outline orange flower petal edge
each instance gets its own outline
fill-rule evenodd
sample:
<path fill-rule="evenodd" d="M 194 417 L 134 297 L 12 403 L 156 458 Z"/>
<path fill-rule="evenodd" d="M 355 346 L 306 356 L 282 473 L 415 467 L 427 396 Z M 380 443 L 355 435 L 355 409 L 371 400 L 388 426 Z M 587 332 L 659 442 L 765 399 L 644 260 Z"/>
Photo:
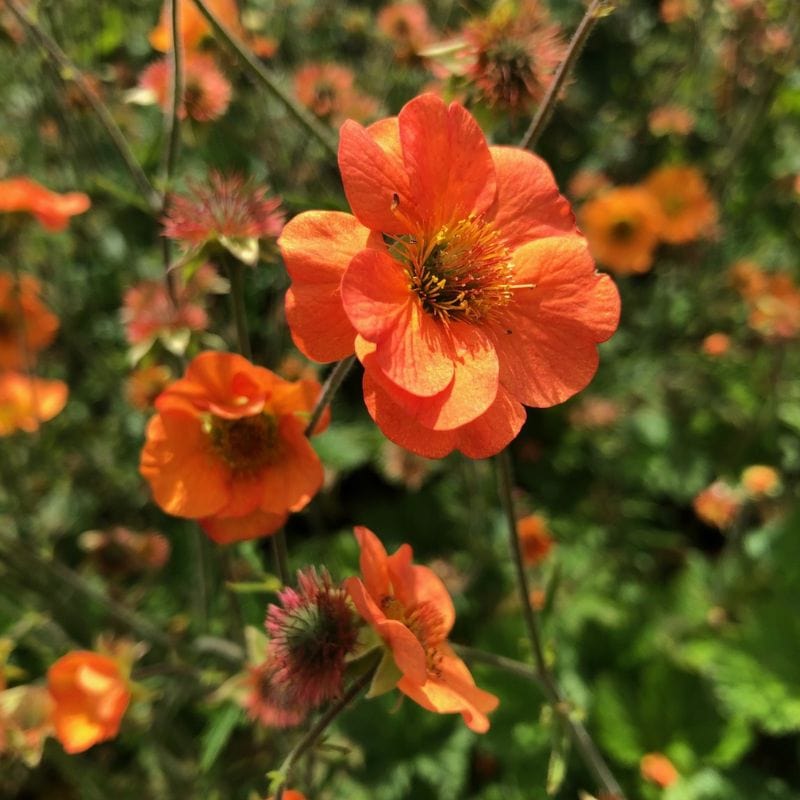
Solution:
<path fill-rule="evenodd" d="M 46 422 L 58 415 L 66 405 L 69 392 L 67 385 L 61 381 L 41 379 L 15 372 L 1 372 L 0 377 L 0 436 L 7 436 L 18 430 L 30 433 L 37 431 L 42 422 Z"/>
<path fill-rule="evenodd" d="M 25 177 L 17 177 L 0 181 L 0 212 L 29 212 L 48 230 L 55 232 L 65 230 L 71 217 L 86 212 L 92 203 L 85 193 L 75 192 L 60 194 L 51 191 L 32 179 Z"/>
<path fill-rule="evenodd" d="M 546 164 L 533 154 L 515 148 L 489 147 L 475 120 L 461 105 L 427 94 L 410 101 L 397 116 L 365 128 L 349 119 L 340 132 L 339 165 L 353 216 L 331 212 L 306 212 L 287 224 L 279 241 L 292 284 L 287 296 L 287 317 L 296 345 L 310 358 L 326 362 L 356 353 L 365 370 L 364 389 L 368 409 L 386 437 L 421 455 L 439 457 L 457 449 L 474 458 L 495 455 L 515 436 L 524 421 L 524 405 L 547 407 L 565 400 L 588 385 L 598 365 L 597 344 L 611 337 L 619 321 L 619 296 L 610 277 L 596 273 L 584 239 Z M 486 422 L 497 422 L 500 407 L 510 420 L 491 433 Z"/>
<path fill-rule="evenodd" d="M 475 732 L 486 732 L 489 727 L 488 713 L 498 707 L 498 698 L 478 688 L 466 666 L 453 651 L 446 639 L 456 618 L 450 595 L 441 580 L 429 568 L 412 564 L 412 549 L 406 543 L 390 557 L 377 536 L 366 527 L 356 527 L 355 534 L 361 549 L 360 563 L 362 578 L 351 577 L 344 584 L 358 612 L 383 640 L 402 675 L 396 687 L 424 708 L 439 713 L 460 713 L 468 727 Z"/>

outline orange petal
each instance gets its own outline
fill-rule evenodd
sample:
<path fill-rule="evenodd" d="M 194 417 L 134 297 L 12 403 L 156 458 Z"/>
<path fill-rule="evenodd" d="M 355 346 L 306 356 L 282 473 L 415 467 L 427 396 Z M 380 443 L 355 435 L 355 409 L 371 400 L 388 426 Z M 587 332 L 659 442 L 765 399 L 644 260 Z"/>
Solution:
<path fill-rule="evenodd" d="M 501 384 L 494 402 L 486 412 L 474 421 L 457 430 L 456 447 L 465 455 L 474 459 L 482 459 L 496 455 L 514 439 L 525 423 L 526 415 L 524 407 L 507 392 Z"/>
<path fill-rule="evenodd" d="M 380 539 L 370 530 L 363 526 L 356 526 L 354 532 L 360 548 L 360 568 L 367 589 L 371 597 L 378 601 L 384 596 L 391 594 L 387 560 L 387 553 Z"/>
<path fill-rule="evenodd" d="M 397 666 L 403 674 L 405 680 L 415 684 L 424 683 L 427 679 L 427 670 L 425 650 L 417 638 L 406 625 L 396 620 L 386 619 L 377 625 L 377 631 L 390 648 Z"/>
<path fill-rule="evenodd" d="M 340 291 L 341 277 L 354 255 L 367 247 L 370 231 L 359 223 L 352 215 L 335 212 L 305 212 L 292 219 L 284 228 L 278 241 L 292 285 L 286 295 L 286 316 L 295 345 L 308 357 L 323 363 L 342 359 L 352 354 L 355 332 L 343 309 Z"/>
<path fill-rule="evenodd" d="M 427 233 L 434 233 L 447 223 L 486 211 L 494 201 L 497 189 L 494 164 L 484 136 L 474 118 L 459 103 L 451 103 L 449 107 L 436 95 L 424 94 L 407 103 L 399 113 L 399 125 L 402 150 L 415 211 Z"/>
<path fill-rule="evenodd" d="M 552 173 L 546 163 L 536 155 L 519 148 L 494 146 L 490 148 L 497 175 L 497 200 L 488 215 L 500 231 L 506 244 L 512 251 L 533 239 L 562 235 L 576 231 L 575 218 L 569 203 L 559 192 Z"/>
<path fill-rule="evenodd" d="M 267 513 L 260 510 L 251 513 L 241 517 L 211 517 L 199 520 L 200 525 L 205 533 L 215 542 L 222 545 L 240 541 L 259 538 L 271 535 L 281 528 L 285 522 L 288 515 Z"/>

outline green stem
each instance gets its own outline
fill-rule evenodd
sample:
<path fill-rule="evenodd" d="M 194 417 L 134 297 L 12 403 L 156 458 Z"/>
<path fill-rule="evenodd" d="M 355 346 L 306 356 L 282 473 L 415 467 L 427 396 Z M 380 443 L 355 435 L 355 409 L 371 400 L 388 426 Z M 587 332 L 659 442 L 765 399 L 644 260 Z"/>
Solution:
<path fill-rule="evenodd" d="M 283 776 L 275 795 L 275 800 L 282 800 L 283 796 L 291 777 L 292 770 L 299 759 L 310 749 L 315 745 L 317 741 L 329 726 L 370 683 L 375 673 L 375 668 L 367 671 L 353 682 L 341 698 L 326 711 L 306 734 L 294 747 L 287 756 L 280 768 L 280 772 Z"/>
<path fill-rule="evenodd" d="M 333 369 L 326 380 L 319 398 L 315 406 L 310 415 L 305 431 L 306 436 L 312 435 L 325 409 L 330 403 L 346 377 L 353 366 L 355 362 L 355 356 L 351 356 L 338 362 Z"/>
<path fill-rule="evenodd" d="M 231 282 L 231 296 L 237 333 L 238 350 L 247 360 L 252 360 L 252 354 L 248 332 L 246 311 L 244 295 L 244 273 L 245 265 L 239 261 L 231 258 L 228 262 Z"/>
<path fill-rule="evenodd" d="M 313 136 L 317 139 L 335 159 L 337 153 L 337 143 L 332 133 L 318 122 L 305 108 L 300 105 L 287 93 L 241 41 L 233 34 L 209 8 L 204 0 L 193 0 L 198 9 L 210 24 L 216 34 L 241 60 L 253 79 L 264 87 L 280 101 L 291 115 Z"/>
<path fill-rule="evenodd" d="M 36 42 L 57 65 L 62 76 L 73 81 L 98 118 L 123 161 L 143 198 L 152 213 L 157 214 L 161 207 L 161 199 L 142 169 L 120 129 L 109 111 L 89 84 L 81 72 L 58 45 L 21 6 L 17 0 L 7 0 L 6 6 Z"/>
<path fill-rule="evenodd" d="M 576 30 L 569 44 L 566 56 L 559 66 L 547 93 L 530 125 L 521 140 L 519 146 L 523 148 L 535 148 L 539 138 L 550 121 L 560 93 L 567 79 L 571 73 L 588 38 L 598 20 L 613 9 L 613 3 L 609 0 L 592 0 Z"/>
<path fill-rule="evenodd" d="M 273 555 L 273 559 L 276 566 L 276 570 L 283 585 L 286 586 L 291 583 L 291 574 L 289 566 L 287 544 L 284 529 L 280 528 L 271 538 L 271 544 Z"/>
<path fill-rule="evenodd" d="M 584 726 L 571 716 L 569 702 L 565 699 L 548 667 L 544 653 L 538 616 L 530 600 L 530 591 L 518 534 L 513 499 L 513 474 L 510 454 L 506 448 L 497 456 L 498 484 L 500 498 L 508 529 L 509 545 L 515 572 L 524 621 L 534 658 L 536 672 L 546 698 L 566 728 L 585 764 L 605 791 L 620 800 L 625 800 L 622 790 Z"/>
<path fill-rule="evenodd" d="M 451 646 L 454 651 L 470 663 L 481 663 L 498 668 L 522 678 L 533 681 L 542 687 L 542 682 L 536 669 L 524 663 L 502 656 L 475 648 L 451 642 Z"/>

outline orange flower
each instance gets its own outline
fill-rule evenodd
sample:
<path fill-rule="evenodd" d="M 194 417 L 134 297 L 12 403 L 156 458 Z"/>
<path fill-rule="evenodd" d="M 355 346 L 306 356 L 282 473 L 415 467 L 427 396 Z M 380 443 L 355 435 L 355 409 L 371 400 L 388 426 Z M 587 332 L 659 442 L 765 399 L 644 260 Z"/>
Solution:
<path fill-rule="evenodd" d="M 2 689 L 2 681 L 0 680 L 0 737 L 0 756 L 20 757 L 30 768 L 39 764 L 46 738 L 53 734 L 53 701 L 45 686 L 25 684 L 9 689 Z"/>
<path fill-rule="evenodd" d="M 741 506 L 741 499 L 736 490 L 727 483 L 721 480 L 717 480 L 702 491 L 693 499 L 693 506 L 696 514 L 706 524 L 725 531 L 734 521 Z"/>
<path fill-rule="evenodd" d="M 283 793 L 283 800 L 306 800 L 305 795 L 298 791 L 289 789 L 285 789 Z M 274 796 L 272 796 L 266 800 L 275 800 Z"/>
<path fill-rule="evenodd" d="M 574 427 L 589 429 L 607 428 L 613 426 L 621 414 L 620 406 L 613 400 L 597 396 L 583 397 L 580 402 L 570 410 L 569 419 Z"/>
<path fill-rule="evenodd" d="M 648 116 L 648 123 L 651 133 L 656 136 L 662 136 L 668 134 L 674 134 L 684 136 L 688 135 L 694 127 L 695 123 L 694 117 L 690 111 L 684 107 L 676 105 L 665 105 L 654 108 Z"/>
<path fill-rule="evenodd" d="M 117 662 L 106 656 L 88 651 L 73 651 L 62 657 L 49 668 L 47 678 L 48 688 L 55 705 L 53 715 L 56 737 L 67 752 L 72 754 L 82 752 L 95 744 L 116 737 L 121 721 L 131 697 L 127 680 L 121 673 Z"/>
<path fill-rule="evenodd" d="M 59 326 L 58 318 L 50 312 L 40 299 L 40 284 L 34 277 L 22 275 L 18 283 L 11 273 L 0 272 L 0 369 L 18 369 L 32 366 L 37 353 L 52 343 Z"/>
<path fill-rule="evenodd" d="M 172 379 L 172 374 L 168 367 L 161 365 L 153 365 L 135 370 L 129 375 L 125 385 L 125 394 L 129 403 L 142 411 L 150 409 L 158 395 L 163 391 Z"/>
<path fill-rule="evenodd" d="M 424 4 L 412 1 L 410 2 L 394 2 L 382 8 L 377 17 L 377 27 L 387 38 L 393 41 L 395 49 L 395 55 L 399 60 L 412 62 L 418 58 L 421 50 L 432 41 L 432 33 L 426 8 Z"/>
<path fill-rule="evenodd" d="M 743 470 L 741 477 L 742 486 L 751 497 L 758 498 L 775 495 L 779 493 L 781 488 L 781 480 L 778 471 L 772 467 L 765 465 L 751 465 Z"/>
<path fill-rule="evenodd" d="M 226 543 L 273 534 L 284 522 L 290 511 L 300 511 L 320 488 L 323 478 L 322 466 L 304 433 L 305 418 L 313 407 L 321 387 L 315 381 L 288 382 L 266 369 L 256 366 L 237 354 L 204 352 L 191 361 L 184 378 L 173 383 L 156 400 L 157 413 L 149 422 L 139 470 L 150 484 L 156 503 L 169 514 L 198 520 L 207 534 L 217 543 Z"/>
<path fill-rule="evenodd" d="M 587 202 L 582 208 L 580 217 L 592 254 L 602 263 L 615 273 L 622 275 L 647 272 L 652 266 L 654 252 L 658 242 L 662 221 L 662 216 L 657 202 L 650 192 L 640 186 L 623 186 L 611 190 Z"/>
<path fill-rule="evenodd" d="M 38 430 L 40 423 L 48 421 L 58 415 L 65 406 L 68 395 L 68 386 L 59 380 L 45 380 L 14 372 L 0 372 L 0 436 L 8 436 L 18 429 L 29 433 Z"/>
<path fill-rule="evenodd" d="M 51 191 L 28 177 L 17 177 L 0 181 L 0 212 L 29 212 L 48 230 L 56 232 L 66 229 L 71 217 L 85 212 L 92 205 L 89 197 L 83 193 L 75 192 L 60 194 Z"/>
<path fill-rule="evenodd" d="M 544 407 L 560 403 L 589 384 L 598 364 L 596 344 L 610 337 L 618 324 L 619 296 L 611 279 L 596 273 L 584 239 L 575 229 L 573 216 L 543 160 L 521 149 L 488 146 L 476 122 L 462 106 L 425 94 L 408 103 L 397 118 L 385 119 L 366 129 L 350 120 L 341 127 L 339 157 L 345 191 L 355 216 L 332 212 L 305 212 L 288 223 L 279 241 L 293 283 L 287 295 L 287 316 L 296 346 L 310 358 L 323 362 L 342 358 L 355 351 L 365 368 L 364 393 L 368 410 L 388 438 L 422 456 L 439 457 L 457 448 L 474 459 L 494 455 L 515 437 L 525 419 L 523 404 Z"/>
<path fill-rule="evenodd" d="M 211 27 L 192 0 L 176 0 L 179 4 L 179 29 L 183 47 L 188 50 L 194 50 L 207 35 L 211 34 Z M 207 0 L 207 6 L 232 33 L 243 37 L 236 0 Z M 162 52 L 168 52 L 172 46 L 170 3 L 165 1 L 157 27 L 151 31 L 149 39 L 153 48 Z"/>
<path fill-rule="evenodd" d="M 676 782 L 680 776 L 672 762 L 664 755 L 660 753 L 650 753 L 643 756 L 640 762 L 640 772 L 643 778 L 647 781 L 655 784 L 663 788 L 667 788 Z"/>
<path fill-rule="evenodd" d="M 678 244 L 692 241 L 707 233 L 717 220 L 717 212 L 716 205 L 710 195 L 705 180 L 699 171 L 690 166 L 666 166 L 651 172 L 643 184 L 657 200 L 662 211 L 661 226 L 659 232 L 660 238 L 669 243 Z"/>
<path fill-rule="evenodd" d="M 705 354 L 714 357 L 718 357 L 724 355 L 729 351 L 731 344 L 730 336 L 721 332 L 716 332 L 706 336 L 702 343 L 702 349 Z"/>
<path fill-rule="evenodd" d="M 768 284 L 768 278 L 758 264 L 749 260 L 740 260 L 731 266 L 729 272 L 730 280 L 735 289 L 746 299 L 757 297 L 766 291 Z"/>
<path fill-rule="evenodd" d="M 338 64 L 311 63 L 303 66 L 296 73 L 294 79 L 295 92 L 299 101 L 317 116 L 337 127 L 346 117 L 362 121 L 374 116 L 377 110 L 377 102 L 357 90 L 354 86 L 355 77 L 351 69 Z"/>
<path fill-rule="evenodd" d="M 344 583 L 359 613 L 384 641 L 402 675 L 397 684 L 397 688 L 424 708 L 439 713 L 460 713 L 470 730 L 482 733 L 489 729 L 489 721 L 486 715 L 497 707 L 499 699 L 477 687 L 465 664 L 456 656 L 447 641 L 447 636 L 453 625 L 455 614 L 451 598 L 443 583 L 429 568 L 412 564 L 412 550 L 406 543 L 390 557 L 379 539 L 366 527 L 356 527 L 355 534 L 361 548 L 360 564 L 363 579 L 350 578 Z"/>
<path fill-rule="evenodd" d="M 762 276 L 764 283 L 760 292 L 746 298 L 750 308 L 748 319 L 749 326 L 767 339 L 790 339 L 796 337 L 800 331 L 800 291 L 789 274 L 780 272 Z"/>
<path fill-rule="evenodd" d="M 517 520 L 517 531 L 522 550 L 524 562 L 530 566 L 538 564 L 545 560 L 555 544 L 544 516 L 536 514 L 529 514 Z"/>

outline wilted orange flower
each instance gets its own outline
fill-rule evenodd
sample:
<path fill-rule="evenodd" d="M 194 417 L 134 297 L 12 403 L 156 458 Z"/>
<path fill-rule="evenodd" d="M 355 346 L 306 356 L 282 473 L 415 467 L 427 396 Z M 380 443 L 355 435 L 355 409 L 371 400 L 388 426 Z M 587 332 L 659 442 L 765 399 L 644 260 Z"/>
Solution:
<path fill-rule="evenodd" d="M 536 514 L 529 514 L 517 520 L 517 531 L 525 564 L 531 566 L 536 565 L 544 561 L 552 549 L 554 542 L 546 520 L 543 516 Z"/>
<path fill-rule="evenodd" d="M 693 507 L 698 517 L 705 523 L 723 530 L 729 527 L 735 519 L 741 506 L 741 499 L 737 491 L 725 481 L 717 480 L 697 495 L 693 501 Z"/>
<path fill-rule="evenodd" d="M 179 119 L 184 119 L 188 116 L 199 122 L 207 122 L 220 118 L 227 110 L 230 102 L 232 91 L 231 85 L 212 56 L 203 53 L 189 52 L 182 62 L 183 72 L 182 80 L 183 98 L 178 110 Z M 171 109 L 170 85 L 171 79 L 171 66 L 166 58 L 161 58 L 147 66 L 139 78 L 139 88 L 150 94 L 151 101 L 156 103 L 165 111 Z"/>
<path fill-rule="evenodd" d="M 92 563 L 97 571 L 108 577 L 123 577 L 160 569 L 164 566 L 169 558 L 171 549 L 168 540 L 161 534 L 153 531 L 136 532 L 122 526 L 118 526 L 106 531 L 92 530 L 83 532 L 79 538 L 80 547 L 90 556 Z"/>
<path fill-rule="evenodd" d="M 71 217 L 86 212 L 92 203 L 86 194 L 78 192 L 59 194 L 51 191 L 35 181 L 25 176 L 0 180 L 0 212 L 17 212 L 30 213 L 48 230 L 56 232 L 66 229 Z"/>
<path fill-rule="evenodd" d="M 587 202 L 581 210 L 580 219 L 592 253 L 595 258 L 617 274 L 643 273 L 650 269 L 662 224 L 662 215 L 657 201 L 648 190 L 638 186 L 623 186 L 611 190 Z"/>
<path fill-rule="evenodd" d="M 18 282 L 11 273 L 0 272 L 0 369 L 15 369 L 32 367 L 38 352 L 46 347 L 52 342 L 59 327 L 59 319 L 49 311 L 40 298 L 40 284 L 36 279 L 28 275 L 22 275 Z"/>
<path fill-rule="evenodd" d="M 455 616 L 452 600 L 443 583 L 429 568 L 412 564 L 412 550 L 406 543 L 390 557 L 374 533 L 364 527 L 356 527 L 355 534 L 361 548 L 360 565 L 363 578 L 348 578 L 345 585 L 359 613 L 384 641 L 402 674 L 397 684 L 398 689 L 427 710 L 442 713 L 460 713 L 470 730 L 482 733 L 489 729 L 489 721 L 486 715 L 497 707 L 499 699 L 477 687 L 467 667 L 455 654 L 447 641 Z"/>
<path fill-rule="evenodd" d="M 660 238 L 669 243 L 676 244 L 688 242 L 708 233 L 717 220 L 716 204 L 710 196 L 706 182 L 700 172 L 691 166 L 666 166 L 652 171 L 643 184 L 657 200 L 662 211 L 661 225 L 659 231 Z"/>
<path fill-rule="evenodd" d="M 183 47 L 188 50 L 194 50 L 208 34 L 212 33 L 210 25 L 192 0 L 176 0 L 179 4 L 179 30 Z M 243 35 L 236 0 L 206 0 L 208 7 L 233 34 Z M 165 1 L 158 24 L 150 33 L 150 42 L 153 48 L 165 53 L 171 49 L 172 43 L 170 4 Z"/>
<path fill-rule="evenodd" d="M 640 762 L 640 773 L 645 780 L 655 784 L 663 788 L 667 788 L 677 781 L 680 776 L 677 770 L 671 761 L 664 755 L 660 753 L 650 753 L 643 756 Z"/>
<path fill-rule="evenodd" d="M 354 85 L 355 77 L 352 70 L 339 64 L 310 63 L 303 66 L 295 73 L 294 80 L 295 92 L 299 101 L 317 116 L 336 126 L 348 118 L 364 121 L 377 113 L 377 101 L 359 92 Z"/>
<path fill-rule="evenodd" d="M 779 493 L 781 486 L 781 482 L 780 475 L 777 470 L 772 467 L 765 465 L 751 465 L 743 470 L 741 477 L 741 482 L 744 489 L 751 497 L 758 498 L 775 495 Z"/>
<path fill-rule="evenodd" d="M 684 136 L 691 132 L 695 123 L 694 117 L 690 111 L 683 106 L 673 105 L 663 105 L 652 110 L 648 117 L 648 124 L 652 134 L 658 136 L 673 134 Z"/>
<path fill-rule="evenodd" d="M 421 50 L 432 41 L 432 33 L 426 8 L 422 3 L 412 1 L 408 2 L 394 2 L 382 8 L 377 17 L 377 25 L 379 30 L 394 43 L 396 57 L 403 61 L 412 61 L 418 58 Z"/>
<path fill-rule="evenodd" d="M 47 679 L 48 689 L 54 702 L 53 719 L 56 737 L 68 753 L 80 753 L 99 742 L 114 738 L 118 733 L 122 718 L 131 698 L 128 683 L 116 661 L 106 656 L 89 651 L 72 651 L 56 661 L 49 669 Z"/>
<path fill-rule="evenodd" d="M 39 429 L 40 423 L 48 421 L 58 415 L 67 403 L 68 389 L 66 384 L 57 380 L 48 380 L 32 377 L 26 374 L 8 371 L 0 372 L 0 436 L 7 436 L 19 430 L 31 433 Z"/>
<path fill-rule="evenodd" d="M 702 349 L 705 354 L 714 357 L 718 357 L 724 355 L 729 351 L 731 344 L 730 336 L 721 332 L 716 332 L 706 336 L 702 343 Z"/>
<path fill-rule="evenodd" d="M 161 365 L 153 365 L 134 370 L 126 380 L 125 389 L 126 398 L 130 404 L 141 410 L 147 410 L 151 408 L 156 398 L 172 379 L 172 373 L 168 367 Z"/>
<path fill-rule="evenodd" d="M 288 223 L 279 241 L 293 283 L 287 295 L 287 317 L 296 346 L 309 357 L 321 362 L 343 358 L 355 351 L 365 368 L 364 393 L 368 410 L 388 439 L 423 456 L 440 457 L 456 448 L 476 459 L 496 454 L 517 434 L 525 419 L 523 404 L 545 407 L 560 403 L 589 384 L 598 364 L 596 344 L 610 337 L 618 324 L 619 296 L 611 278 L 596 273 L 584 239 L 575 229 L 573 216 L 543 160 L 521 149 L 489 146 L 475 121 L 462 106 L 425 94 L 408 103 L 397 118 L 386 119 L 366 129 L 350 120 L 341 127 L 339 157 L 345 191 L 355 216 L 332 212 L 305 212 Z"/>
<path fill-rule="evenodd" d="M 46 687 L 32 684 L 24 684 L 13 688 L 0 690 L 0 756 L 5 755 L 21 758 L 27 766 L 34 767 L 39 764 L 46 738 L 53 734 L 53 701 Z"/>
<path fill-rule="evenodd" d="M 207 534 L 220 544 L 273 534 L 283 524 L 290 511 L 298 511 L 306 505 L 322 485 L 323 469 L 304 432 L 305 422 L 320 392 L 319 383 L 307 380 L 291 383 L 235 354 L 205 351 L 191 361 L 184 378 L 170 385 L 156 400 L 157 413 L 149 422 L 139 470 L 149 483 L 156 503 L 169 514 L 198 520 Z M 317 430 L 321 430 L 328 420 L 324 418 Z"/>

